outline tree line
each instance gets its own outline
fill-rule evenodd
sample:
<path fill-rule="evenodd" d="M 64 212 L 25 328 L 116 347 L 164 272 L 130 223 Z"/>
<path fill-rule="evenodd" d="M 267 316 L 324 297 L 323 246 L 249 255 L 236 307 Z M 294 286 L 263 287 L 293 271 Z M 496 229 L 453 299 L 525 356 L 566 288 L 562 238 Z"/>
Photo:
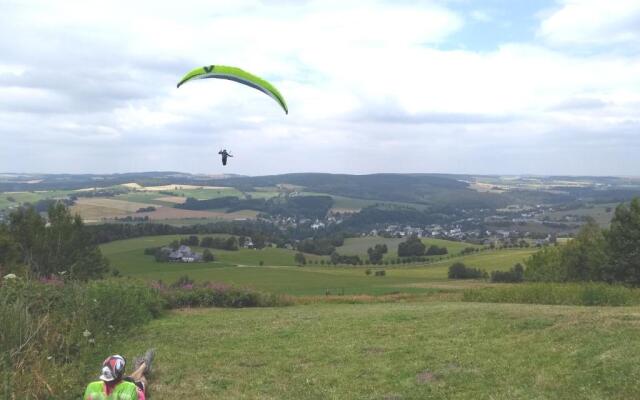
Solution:
<path fill-rule="evenodd" d="M 205 200 L 200 200 L 193 198 L 189 198 L 182 204 L 175 205 L 176 208 L 191 210 L 225 209 L 229 212 L 244 210 L 252 210 L 271 215 L 277 215 L 285 217 L 320 218 L 324 218 L 333 205 L 333 198 L 329 196 L 311 196 L 277 197 L 266 199 L 261 198 L 255 199 L 241 199 L 235 196 L 224 197 Z"/>
<path fill-rule="evenodd" d="M 100 244 L 109 242 L 146 236 L 167 235 L 230 234 L 228 235 L 251 237 L 254 242 L 269 242 L 281 247 L 289 241 L 279 228 L 270 222 L 257 220 L 259 221 L 223 221 L 187 226 L 174 226 L 165 224 L 147 223 L 130 224 L 120 223 L 112 223 L 86 226 L 86 230 L 90 233 L 95 243 Z"/>
<path fill-rule="evenodd" d="M 62 202 L 50 204 L 47 214 L 47 218 L 42 217 L 35 208 L 31 206 L 19 208 L 10 214 L 8 224 L 0 226 L 0 272 L 26 269 L 25 272 L 35 277 L 48 277 L 52 275 L 64 275 L 70 279 L 83 280 L 103 277 L 109 270 L 108 260 L 104 257 L 92 237 L 90 231 L 79 216 L 73 216 Z"/>
<path fill-rule="evenodd" d="M 547 247 L 536 253 L 526 262 L 525 279 L 532 281 L 554 281 L 558 282 L 579 281 L 600 281 L 640 286 L 640 198 L 635 198 L 629 205 L 621 204 L 616 209 L 609 228 L 603 230 L 592 220 L 586 223 L 573 240 L 569 241 L 566 245 L 554 247 Z"/>

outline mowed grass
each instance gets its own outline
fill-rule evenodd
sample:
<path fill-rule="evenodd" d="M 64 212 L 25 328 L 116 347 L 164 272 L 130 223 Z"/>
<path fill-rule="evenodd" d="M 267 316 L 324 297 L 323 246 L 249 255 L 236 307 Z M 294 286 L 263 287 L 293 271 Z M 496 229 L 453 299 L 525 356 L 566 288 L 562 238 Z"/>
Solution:
<path fill-rule="evenodd" d="M 155 372 L 150 381 L 152 399 L 198 398 L 249 399 L 627 399 L 638 398 L 640 373 L 640 307 L 611 308 L 498 304 L 424 302 L 417 303 L 358 304 L 319 304 L 266 309 L 217 309 L 176 311 L 137 330 L 136 334 L 112 349 L 130 359 L 150 347 L 156 347 Z"/>
<path fill-rule="evenodd" d="M 211 263 L 157 263 L 153 256 L 143 255 L 144 248 L 162 246 L 186 236 L 182 235 L 167 235 L 138 238 L 113 242 L 100 246 L 104 254 L 122 275 L 139 278 L 147 281 L 158 280 L 171 283 L 185 274 L 198 282 L 215 281 L 250 287 L 267 292 L 295 295 L 354 294 L 379 295 L 393 293 L 417 293 L 456 290 L 488 284 L 480 281 L 448 281 L 447 274 L 449 266 L 456 261 L 462 261 L 471 266 L 489 271 L 508 269 L 518 262 L 522 262 L 533 250 L 506 250 L 486 252 L 444 260 L 436 263 L 407 267 L 372 266 L 350 267 L 300 267 L 294 266 L 294 250 L 267 248 L 260 250 L 242 249 L 235 251 L 212 250 L 217 260 Z M 366 269 L 377 270 L 384 269 L 387 274 L 382 277 L 365 274 Z M 264 264 L 261 268 L 260 261 Z"/>

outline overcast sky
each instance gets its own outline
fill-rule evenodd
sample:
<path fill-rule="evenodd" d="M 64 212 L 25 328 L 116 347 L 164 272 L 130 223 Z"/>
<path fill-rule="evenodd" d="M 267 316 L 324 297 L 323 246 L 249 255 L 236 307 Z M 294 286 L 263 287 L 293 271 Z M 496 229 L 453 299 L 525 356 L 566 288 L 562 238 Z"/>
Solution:
<path fill-rule="evenodd" d="M 233 173 L 255 175 L 291 172 L 373 173 L 378 172 L 435 172 L 489 174 L 525 174 L 640 175 L 640 0 L 568 0 L 514 1 L 510 0 L 374 1 L 223 0 L 181 1 L 62 1 L 0 0 L 0 172 L 95 173 L 171 170 L 200 173 Z M 213 64 L 238 66 L 271 81 L 283 94 L 291 111 L 287 116 L 269 96 L 234 82 L 213 79 L 196 81 L 176 89 L 177 81 L 192 68 Z M 223 170 L 217 153 L 223 147 L 235 155 Z"/>

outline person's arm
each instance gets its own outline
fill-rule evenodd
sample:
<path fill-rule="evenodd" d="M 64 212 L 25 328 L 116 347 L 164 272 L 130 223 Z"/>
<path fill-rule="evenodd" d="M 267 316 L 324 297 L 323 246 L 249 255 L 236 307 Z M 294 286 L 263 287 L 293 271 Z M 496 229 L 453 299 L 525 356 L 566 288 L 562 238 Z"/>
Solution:
<path fill-rule="evenodd" d="M 229 154 L 228 155 L 229 157 L 233 157 L 233 155 Z"/>

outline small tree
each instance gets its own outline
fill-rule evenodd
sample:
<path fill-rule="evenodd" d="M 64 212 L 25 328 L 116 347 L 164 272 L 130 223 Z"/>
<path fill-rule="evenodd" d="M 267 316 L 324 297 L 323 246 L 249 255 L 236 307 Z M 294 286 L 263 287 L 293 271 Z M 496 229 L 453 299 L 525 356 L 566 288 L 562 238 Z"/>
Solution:
<path fill-rule="evenodd" d="M 421 256 L 425 254 L 425 250 L 426 246 L 424 244 L 416 235 L 411 235 L 406 241 L 399 244 L 398 247 L 398 256 L 402 257 Z"/>
<path fill-rule="evenodd" d="M 294 257 L 294 261 L 299 265 L 306 265 L 307 262 L 304 254 L 300 252 L 297 252 Z"/>
<path fill-rule="evenodd" d="M 214 261 L 215 258 L 213 254 L 209 249 L 205 249 L 203 253 L 203 261 L 207 262 L 211 262 Z"/>
<path fill-rule="evenodd" d="M 492 271 L 490 276 L 492 282 L 502 282 L 515 283 L 522 282 L 524 278 L 524 269 L 522 265 L 518 263 L 508 271 Z"/>
<path fill-rule="evenodd" d="M 373 247 L 368 249 L 367 252 L 369 260 L 372 264 L 378 264 L 382 262 L 383 257 L 388 251 L 386 244 L 377 244 Z"/>
<path fill-rule="evenodd" d="M 616 208 L 607 237 L 609 261 L 609 267 L 607 273 L 608 279 L 627 283 L 636 286 L 640 285 L 640 198 L 635 198 L 629 206 L 621 205 Z"/>
<path fill-rule="evenodd" d="M 457 262 L 449 267 L 448 275 L 449 279 L 478 279 L 487 277 L 487 273 L 479 269 L 467 267 L 463 262 Z"/>

